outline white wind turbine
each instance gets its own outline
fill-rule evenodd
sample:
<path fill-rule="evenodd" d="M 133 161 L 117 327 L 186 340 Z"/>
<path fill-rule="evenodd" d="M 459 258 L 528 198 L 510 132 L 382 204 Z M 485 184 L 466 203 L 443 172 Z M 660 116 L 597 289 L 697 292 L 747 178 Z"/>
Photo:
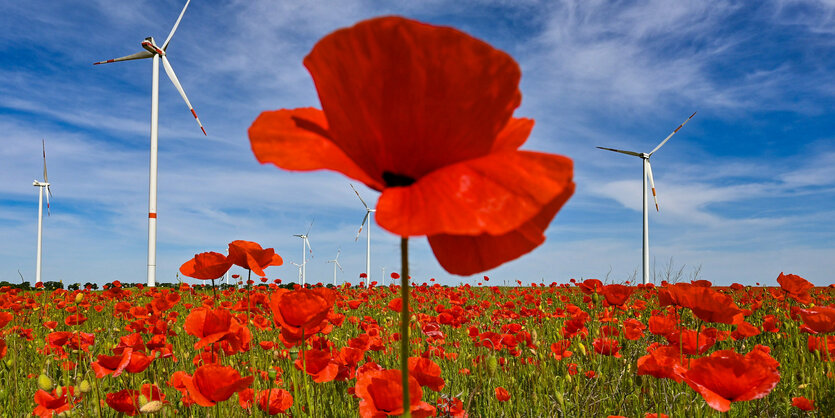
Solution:
<path fill-rule="evenodd" d="M 36 283 L 41 283 L 42 252 L 42 216 L 44 189 L 46 189 L 47 207 L 48 217 L 50 214 L 50 206 L 49 199 L 52 194 L 48 179 L 45 152 L 45 143 L 42 139 L 43 165 L 43 181 L 34 180 L 32 185 L 39 188 L 38 224 L 36 264 Z"/>
<path fill-rule="evenodd" d="M 313 224 L 313 220 L 305 234 L 295 234 L 292 236 L 298 237 L 302 239 L 303 247 L 303 252 L 302 262 L 300 265 L 302 287 L 306 285 L 306 264 L 307 254 L 308 250 L 312 256 L 312 249 L 310 246 L 308 237 Z"/>
<path fill-rule="evenodd" d="M 337 270 L 338 267 L 340 271 L 344 271 L 341 265 L 339 264 L 338 259 L 339 255 L 341 251 L 339 248 L 336 256 L 335 259 L 327 261 L 329 262 L 327 263 L 334 263 L 333 284 L 333 286 L 336 286 Z"/>
<path fill-rule="evenodd" d="M 299 264 L 291 261 L 291 265 L 292 264 L 298 268 L 298 276 L 297 281 L 299 281 L 299 283 L 302 279 L 302 264 Z"/>
<path fill-rule="evenodd" d="M 152 58 L 151 124 L 150 135 L 150 168 L 149 191 L 148 236 L 148 257 L 147 278 L 148 286 L 155 287 L 156 255 L 156 229 L 157 207 L 157 158 L 158 120 L 159 64 L 161 60 L 166 73 L 184 100 L 196 121 L 206 136 L 206 132 L 197 116 L 167 58 L 166 50 L 191 0 L 187 1 L 178 18 L 161 47 L 157 46 L 152 36 L 145 39 L 141 44 L 144 50 L 134 54 L 122 57 L 94 63 L 94 65 L 123 61 Z"/>
<path fill-rule="evenodd" d="M 371 213 L 376 211 L 376 209 L 371 209 L 361 197 L 357 191 L 352 184 L 349 184 L 360 200 L 366 209 L 366 213 L 363 219 L 357 235 L 354 241 L 357 241 L 360 235 L 364 225 L 368 222 L 367 235 L 366 262 L 366 289 L 370 284 L 371 279 L 370 274 L 370 228 L 371 222 L 369 218 Z"/>
<path fill-rule="evenodd" d="M 649 247 L 648 224 L 648 207 L 647 184 L 648 177 L 652 189 L 652 193 L 657 211 L 659 210 L 658 202 L 649 158 L 659 149 L 691 119 L 697 113 L 695 112 L 664 139 L 661 143 L 648 153 L 641 153 L 602 147 L 596 147 L 601 149 L 638 157 L 642 159 L 643 169 L 643 194 L 643 258 L 642 262 L 643 270 L 643 284 L 649 283 Z"/>

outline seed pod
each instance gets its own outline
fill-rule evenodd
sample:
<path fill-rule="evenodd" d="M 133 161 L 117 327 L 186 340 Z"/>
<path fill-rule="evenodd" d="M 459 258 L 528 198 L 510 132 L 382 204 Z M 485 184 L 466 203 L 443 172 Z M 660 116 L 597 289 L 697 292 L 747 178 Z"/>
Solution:
<path fill-rule="evenodd" d="M 277 376 L 277 372 L 274 368 L 270 368 L 268 371 L 268 376 L 270 380 L 275 380 Z"/>
<path fill-rule="evenodd" d="M 82 293 L 77 293 L 75 296 L 75 303 L 77 304 L 82 302 L 84 298 L 84 294 Z"/>
<path fill-rule="evenodd" d="M 92 391 L 91 385 L 87 379 L 81 381 L 78 388 L 78 391 L 82 393 L 88 393 Z"/>
<path fill-rule="evenodd" d="M 38 375 L 37 382 L 38 389 L 48 392 L 52 390 L 53 388 L 53 381 L 49 377 L 44 374 Z"/>
<path fill-rule="evenodd" d="M 140 407 L 140 412 L 143 414 L 152 414 L 160 411 L 163 407 L 163 402 L 154 400 L 156 401 L 147 402 L 144 406 Z"/>
<path fill-rule="evenodd" d="M 498 362 L 495 356 L 494 355 L 490 355 L 487 359 L 486 364 L 488 372 L 492 375 L 494 375 L 497 371 L 498 366 Z"/>

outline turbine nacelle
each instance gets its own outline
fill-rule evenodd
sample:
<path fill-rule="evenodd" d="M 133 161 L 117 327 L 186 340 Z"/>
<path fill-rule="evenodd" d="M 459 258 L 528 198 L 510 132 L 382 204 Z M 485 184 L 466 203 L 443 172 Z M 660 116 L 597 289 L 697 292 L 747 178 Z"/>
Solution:
<path fill-rule="evenodd" d="M 165 56 L 165 51 L 159 48 L 155 43 L 153 37 L 148 37 L 140 44 L 144 49 L 156 55 Z"/>

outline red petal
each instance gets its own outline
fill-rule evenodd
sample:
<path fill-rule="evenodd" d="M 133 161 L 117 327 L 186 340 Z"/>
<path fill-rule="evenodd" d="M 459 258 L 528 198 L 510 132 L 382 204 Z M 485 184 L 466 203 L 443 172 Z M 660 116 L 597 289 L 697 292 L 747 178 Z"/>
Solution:
<path fill-rule="evenodd" d="M 504 128 L 521 99 L 518 84 L 520 77 L 519 67 L 511 57 L 487 44 L 453 28 L 434 26 L 399 17 L 382 17 L 361 22 L 350 28 L 339 30 L 320 40 L 303 62 L 313 77 L 330 129 L 333 142 L 379 183 L 385 171 L 417 179 L 443 166 L 485 155 L 489 152 L 498 133 Z"/>
<path fill-rule="evenodd" d="M 520 227 L 508 233 L 498 236 L 484 234 L 476 236 L 453 235 L 443 234 L 429 236 L 428 240 L 438 261 L 447 272 L 459 275 L 469 275 L 485 271 L 517 258 L 531 251 L 545 241 L 544 232 L 548 225 L 559 210 L 573 193 L 574 189 L 574 183 L 570 183 L 567 187 L 532 219 Z"/>
<path fill-rule="evenodd" d="M 413 236 L 442 234 L 459 235 L 503 235 L 519 228 L 538 214 L 558 196 L 563 195 L 568 188 L 572 187 L 572 163 L 570 159 L 556 155 L 523 151 L 497 153 L 449 166 L 429 174 L 410 186 L 386 188 L 378 201 L 376 219 L 380 226 L 399 236 Z"/>
<path fill-rule="evenodd" d="M 327 120 L 321 110 L 311 108 L 300 108 L 291 110 L 284 109 L 262 113 L 253 123 L 249 130 L 249 135 L 253 152 L 260 163 L 272 163 L 281 168 L 289 170 L 305 171 L 321 169 L 331 169 L 342 173 L 349 177 L 362 182 L 370 187 L 378 190 L 382 189 L 382 183 L 374 180 L 346 155 L 329 137 Z"/>
<path fill-rule="evenodd" d="M 534 125 L 534 120 L 525 118 L 511 118 L 507 125 L 499 132 L 491 150 L 492 152 L 507 151 L 515 151 L 526 141 L 532 130 Z"/>

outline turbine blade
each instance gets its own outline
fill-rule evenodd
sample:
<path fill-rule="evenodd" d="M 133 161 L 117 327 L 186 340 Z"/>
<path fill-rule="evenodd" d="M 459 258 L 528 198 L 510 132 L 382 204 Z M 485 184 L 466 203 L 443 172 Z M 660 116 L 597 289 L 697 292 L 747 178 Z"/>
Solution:
<path fill-rule="evenodd" d="M 657 211 L 659 211 L 658 199 L 657 198 L 656 191 L 653 178 L 651 167 L 649 160 L 646 161 L 647 167 L 647 172 L 649 180 L 651 187 L 652 193 L 656 208 Z"/>
<path fill-rule="evenodd" d="M 168 76 L 184 100 L 195 119 L 198 124 L 205 135 L 207 135 L 205 130 L 202 124 L 196 114 L 182 87 L 167 58 L 164 54 L 161 57 L 164 68 Z"/>
<path fill-rule="evenodd" d="M 46 183 L 50 182 L 48 180 L 47 169 L 45 153 L 45 142 L 42 138 L 42 152 L 43 158 L 44 178 L 44 182 Z"/>
<path fill-rule="evenodd" d="M 369 209 L 368 205 L 366 203 L 359 194 L 357 190 L 355 189 L 353 185 L 349 183 L 349 184 L 360 200 L 367 210 Z"/>
<path fill-rule="evenodd" d="M 597 148 L 605 150 L 607 150 L 624 154 L 636 156 L 640 157 L 641 155 L 640 153 L 629 151 L 620 150 L 611 148 L 601 147 L 597 147 Z"/>
<path fill-rule="evenodd" d="M 50 199 L 51 192 L 49 186 L 47 186 L 46 196 L 47 204 L 47 208 L 48 216 L 51 216 Z"/>
<path fill-rule="evenodd" d="M 309 241 L 306 237 L 304 240 L 304 241 L 312 258 L 312 249 L 310 245 Z"/>
<path fill-rule="evenodd" d="M 370 212 L 367 211 L 366 215 L 364 217 L 358 232 L 356 237 L 355 238 L 355 242 L 357 241 L 367 220 L 369 216 Z"/>
<path fill-rule="evenodd" d="M 671 133 L 654 149 L 649 153 L 650 156 L 659 149 L 675 134 L 693 117 L 694 117 L 697 112 L 695 112 L 689 117 Z"/>
<path fill-rule="evenodd" d="M 168 36 L 163 44 L 161 50 L 165 51 L 174 34 L 177 29 L 184 14 L 191 0 L 187 0 L 187 1 L 178 18 L 171 30 Z"/>
<path fill-rule="evenodd" d="M 306 234 L 304 235 L 309 235 L 310 231 L 312 228 L 314 221 L 315 223 L 315 218 L 313 218 L 310 225 L 309 226 L 309 227 Z"/>
<path fill-rule="evenodd" d="M 93 63 L 93 65 L 97 65 L 116 62 L 123 61 L 141 59 L 147 58 L 151 58 L 154 54 L 146 50 L 144 50 L 134 54 L 122 57 Z"/>

